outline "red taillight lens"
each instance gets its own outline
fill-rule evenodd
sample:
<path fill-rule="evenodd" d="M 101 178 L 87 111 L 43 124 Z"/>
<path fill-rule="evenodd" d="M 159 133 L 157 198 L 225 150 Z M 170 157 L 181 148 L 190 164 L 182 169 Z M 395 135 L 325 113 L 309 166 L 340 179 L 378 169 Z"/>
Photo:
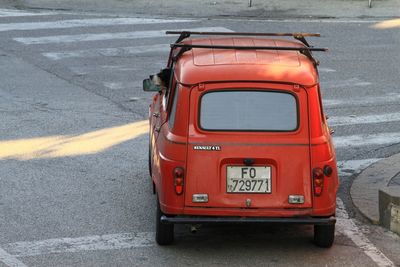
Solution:
<path fill-rule="evenodd" d="M 322 194 L 324 181 L 324 173 L 322 169 L 320 168 L 315 168 L 313 171 L 313 176 L 314 190 L 314 194 L 315 196 L 319 196 Z"/>
<path fill-rule="evenodd" d="M 184 169 L 181 167 L 176 167 L 173 172 L 174 179 L 174 183 L 175 191 L 177 195 L 181 195 L 183 193 L 184 179 Z"/>

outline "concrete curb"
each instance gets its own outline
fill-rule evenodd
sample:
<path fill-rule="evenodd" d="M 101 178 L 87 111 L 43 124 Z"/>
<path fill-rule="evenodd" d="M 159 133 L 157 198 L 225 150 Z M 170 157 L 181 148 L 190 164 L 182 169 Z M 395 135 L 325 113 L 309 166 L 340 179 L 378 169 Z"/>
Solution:
<path fill-rule="evenodd" d="M 387 226 L 389 221 L 397 221 L 396 218 L 391 217 L 391 214 L 395 214 L 397 210 L 392 211 L 392 208 L 395 203 L 400 203 L 400 186 L 388 186 L 392 178 L 399 174 L 400 168 L 400 153 L 375 163 L 363 171 L 360 175 L 356 177 L 352 184 L 350 192 L 353 203 L 360 212 L 374 224 L 385 223 L 384 226 Z M 381 220 L 380 217 L 380 209 L 381 211 Z"/>
<path fill-rule="evenodd" d="M 400 234 L 400 186 L 395 186 L 385 187 L 379 190 L 379 206 L 380 224 L 385 227 L 396 233 Z"/>

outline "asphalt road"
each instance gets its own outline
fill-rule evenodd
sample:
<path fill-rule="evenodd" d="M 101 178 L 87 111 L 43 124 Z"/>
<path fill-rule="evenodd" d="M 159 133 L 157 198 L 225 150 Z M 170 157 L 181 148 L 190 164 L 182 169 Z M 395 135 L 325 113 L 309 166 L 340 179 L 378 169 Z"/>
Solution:
<path fill-rule="evenodd" d="M 48 12 L 38 13 L 0 10 L 0 266 L 175 266 L 258 265 L 285 266 L 296 265 L 319 266 L 400 266 L 400 241 L 399 237 L 367 222 L 354 211 L 348 193 L 351 181 L 358 172 L 376 160 L 400 151 L 400 89 L 398 76 L 400 53 L 398 28 L 380 29 L 379 21 L 357 20 L 321 20 L 261 21 L 226 19 L 184 19 L 152 20 L 148 18 L 117 17 L 97 14 Z M 226 30 L 268 32 L 319 32 L 324 36 L 310 41 L 318 47 L 329 47 L 331 52 L 316 55 L 321 62 L 320 69 L 325 111 L 334 130 L 341 181 L 336 244 L 329 250 L 316 248 L 312 243 L 312 228 L 307 226 L 205 226 L 193 236 L 185 226 L 177 226 L 177 240 L 172 247 L 158 247 L 154 241 L 155 198 L 151 193 L 150 179 L 147 172 L 147 130 L 142 121 L 146 119 L 151 95 L 141 91 L 141 80 L 163 67 L 168 53 L 168 45 L 174 38 L 164 36 L 163 32 L 170 29 Z"/>

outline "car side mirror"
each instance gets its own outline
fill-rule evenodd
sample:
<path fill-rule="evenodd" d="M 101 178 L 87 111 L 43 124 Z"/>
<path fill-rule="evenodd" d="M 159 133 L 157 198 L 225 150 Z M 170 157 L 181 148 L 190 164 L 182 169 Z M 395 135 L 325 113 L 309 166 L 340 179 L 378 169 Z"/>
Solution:
<path fill-rule="evenodd" d="M 143 82 L 143 91 L 150 92 L 158 92 L 162 90 L 160 85 L 153 84 L 155 83 L 150 79 L 144 79 Z"/>

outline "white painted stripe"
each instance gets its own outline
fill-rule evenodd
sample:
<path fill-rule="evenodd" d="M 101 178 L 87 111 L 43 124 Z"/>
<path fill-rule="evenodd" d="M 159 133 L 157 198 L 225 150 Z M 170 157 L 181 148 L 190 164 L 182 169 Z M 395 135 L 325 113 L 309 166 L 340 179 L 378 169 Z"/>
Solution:
<path fill-rule="evenodd" d="M 323 103 L 325 107 L 331 107 L 352 106 L 363 106 L 387 104 L 395 103 L 397 104 L 400 100 L 400 94 L 396 94 L 392 93 L 390 94 L 375 96 L 362 97 L 352 98 L 348 97 L 341 99 L 323 99 Z"/>
<path fill-rule="evenodd" d="M 164 32 L 168 30 L 156 30 L 154 31 L 145 31 L 123 32 L 109 33 L 89 34 L 67 35 L 50 36 L 40 37 L 24 37 L 14 38 L 15 41 L 30 45 L 31 44 L 38 44 L 61 43 L 81 42 L 90 41 L 103 41 L 107 40 L 128 39 L 154 38 L 163 37 L 171 37 L 171 35 L 166 35 Z M 206 27 L 202 28 L 182 29 L 182 31 L 219 31 L 232 32 L 228 29 L 223 27 Z"/>
<path fill-rule="evenodd" d="M 0 263 L 2 263 L 6 265 L 6 266 L 15 267 L 28 267 L 14 256 L 8 253 L 4 250 L 1 247 L 0 250 Z"/>
<path fill-rule="evenodd" d="M 152 24 L 161 23 L 173 23 L 192 22 L 196 20 L 180 19 L 159 19 L 137 18 L 95 18 L 93 19 L 85 19 L 63 20 L 55 21 L 37 22 L 15 23 L 4 23 L 0 24 L 0 32 L 6 31 L 23 30 L 29 30 L 52 29 L 59 29 L 81 27 L 107 26 L 122 25 Z"/>
<path fill-rule="evenodd" d="M 109 48 L 92 49 L 58 52 L 54 52 L 42 53 L 42 55 L 52 60 L 58 60 L 70 58 L 88 58 L 108 56 L 120 56 L 146 53 L 165 52 L 169 52 L 170 48 L 169 44 L 156 44 L 158 45 L 136 46 L 129 47 Z"/>
<path fill-rule="evenodd" d="M 327 73 L 332 72 L 336 72 L 336 70 L 334 69 L 321 67 L 317 69 L 320 71 L 318 72 L 326 72 Z"/>
<path fill-rule="evenodd" d="M 154 246 L 154 232 L 143 232 L 141 233 L 126 233 L 90 236 L 73 238 L 62 238 L 28 242 L 17 242 L 4 245 L 4 248 L 11 254 L 16 257 L 21 257 L 42 255 L 44 254 L 74 252 L 86 251 L 105 250 L 128 249 Z"/>
<path fill-rule="evenodd" d="M 39 13 L 20 11 L 21 10 L 7 9 L 0 9 L 0 17 L 12 17 L 31 16 L 38 16 L 53 15 L 58 13 L 52 12 L 43 12 Z"/>
<path fill-rule="evenodd" d="M 113 90 L 117 90 L 127 88 L 133 89 L 142 86 L 142 81 L 138 81 L 134 82 L 104 82 L 103 85 L 108 88 Z"/>
<path fill-rule="evenodd" d="M 74 65 L 67 68 L 77 75 L 86 75 L 95 72 L 119 72 L 128 72 L 126 71 L 132 72 L 141 71 L 144 67 L 132 65 L 135 63 L 131 63 L 133 64 L 115 65 L 96 65 L 78 66 Z M 153 63 L 152 66 L 155 69 L 161 69 L 165 67 L 165 62 L 159 61 Z"/>
<path fill-rule="evenodd" d="M 358 115 L 342 116 L 337 116 L 329 118 L 328 122 L 330 126 L 341 126 L 345 125 L 364 124 L 379 123 L 400 121 L 400 113 L 388 113 L 386 114 L 372 115 L 356 116 Z"/>
<path fill-rule="evenodd" d="M 363 170 L 372 164 L 382 159 L 380 158 L 370 158 L 372 159 L 352 160 L 339 161 L 337 162 L 338 172 L 340 177 L 344 177 L 349 176 L 360 173 Z"/>
<path fill-rule="evenodd" d="M 393 144 L 400 143 L 400 133 L 381 133 L 379 134 L 372 134 L 345 136 L 336 136 L 332 139 L 334 139 L 334 143 L 336 148 L 345 148 L 365 146 L 380 145 L 388 145 Z"/>
<path fill-rule="evenodd" d="M 62 238 L 37 241 L 9 243 L 4 246 L 8 252 L 0 249 L 0 260 L 8 266 L 16 266 L 24 267 L 25 265 L 16 258 L 23 257 L 34 256 L 57 253 L 71 253 L 85 251 L 93 251 L 140 248 L 154 246 L 154 232 L 143 232 L 141 233 L 128 233 L 100 235 L 72 238 Z M 338 198 L 337 201 L 337 224 L 336 224 L 338 232 L 342 233 L 348 237 L 367 255 L 379 266 L 395 266 L 378 248 L 376 248 L 358 228 L 346 211 L 342 200 Z"/>
<path fill-rule="evenodd" d="M 343 19 L 335 19 L 337 18 L 329 19 L 330 18 L 324 19 L 308 19 L 304 18 L 292 19 L 250 19 L 246 18 L 246 22 L 259 22 L 286 23 L 284 22 L 293 23 L 305 23 L 303 22 L 312 23 L 335 23 L 333 24 L 340 23 L 349 23 L 366 24 L 370 24 L 379 22 L 383 22 L 385 20 L 357 20 L 351 19 L 347 20 Z M 241 18 L 225 18 L 221 19 L 215 18 L 212 20 L 235 21 L 243 21 L 243 19 Z"/>
<path fill-rule="evenodd" d="M 337 212 L 336 210 L 337 219 L 336 226 L 338 231 L 342 233 L 351 239 L 353 243 L 357 246 L 380 267 L 388 267 L 395 266 L 395 264 L 381 252 L 378 248 L 374 246 L 371 242 L 362 232 L 356 225 L 354 221 L 350 218 L 346 210 L 342 200 L 339 197 L 337 200 Z"/>
<path fill-rule="evenodd" d="M 325 82 L 321 82 L 321 87 L 326 89 L 345 88 L 349 88 L 367 86 L 372 84 L 369 82 L 363 81 L 357 78 L 350 78 L 352 79 L 333 81 Z"/>

